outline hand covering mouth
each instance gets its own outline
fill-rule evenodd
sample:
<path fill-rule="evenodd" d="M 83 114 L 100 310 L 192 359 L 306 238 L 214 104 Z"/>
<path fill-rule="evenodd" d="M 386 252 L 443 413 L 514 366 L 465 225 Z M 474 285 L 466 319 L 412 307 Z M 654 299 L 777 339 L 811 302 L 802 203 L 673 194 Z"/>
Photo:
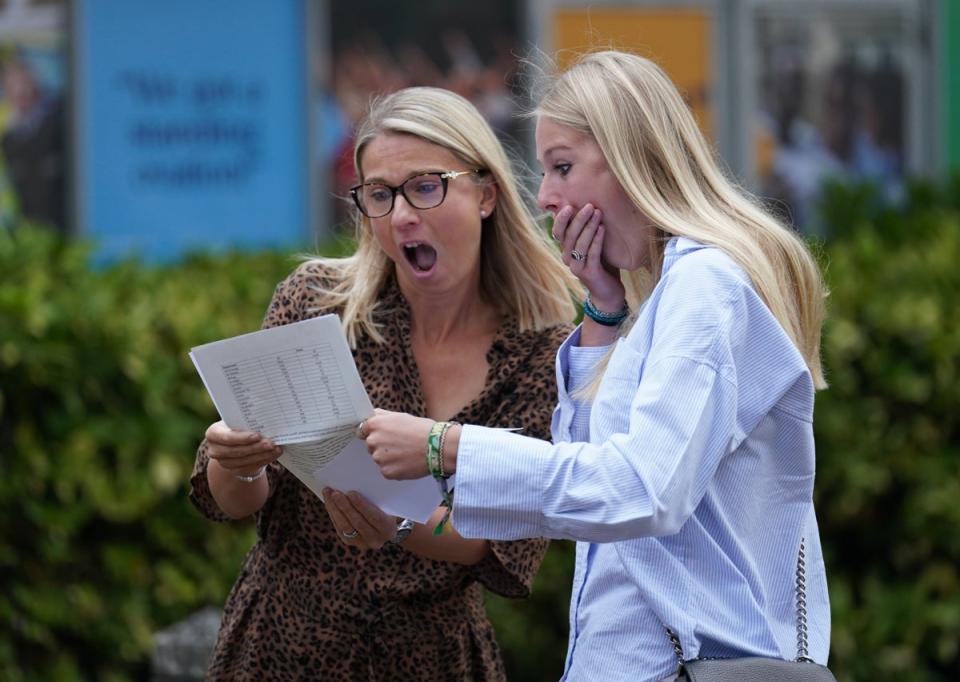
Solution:
<path fill-rule="evenodd" d="M 437 258 L 437 253 L 435 249 L 427 243 L 421 242 L 410 242 L 402 245 L 402 249 L 406 258 L 417 271 L 423 272 L 427 272 L 435 265 Z"/>

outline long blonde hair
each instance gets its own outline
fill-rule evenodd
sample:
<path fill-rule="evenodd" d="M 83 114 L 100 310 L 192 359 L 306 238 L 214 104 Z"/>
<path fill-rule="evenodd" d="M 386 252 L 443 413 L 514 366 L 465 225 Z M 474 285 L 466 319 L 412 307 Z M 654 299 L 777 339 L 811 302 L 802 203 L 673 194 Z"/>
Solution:
<path fill-rule="evenodd" d="M 817 388 L 826 388 L 820 357 L 820 339 L 826 291 L 817 265 L 801 239 L 764 210 L 754 198 L 731 182 L 723 173 L 690 112 L 673 83 L 655 63 L 642 57 L 617 51 L 603 51 L 584 55 L 550 83 L 535 113 L 589 135 L 597 142 L 612 172 L 637 208 L 659 228 L 651 240 L 651 273 L 631 273 L 633 293 L 641 299 L 648 295 L 660 274 L 664 246 L 668 236 L 682 236 L 723 249 L 748 274 L 756 290 L 802 354 Z"/>
<path fill-rule="evenodd" d="M 488 123 L 469 101 L 450 91 L 429 87 L 411 87 L 373 102 L 366 118 L 357 131 L 354 149 L 354 163 L 358 178 L 363 178 L 361 156 L 367 145 L 382 134 L 412 135 L 447 149 L 470 167 L 487 171 L 479 182 L 496 182 L 497 200 L 493 212 L 484 219 L 481 241 L 481 296 L 500 307 L 502 313 L 514 316 L 521 331 L 537 329 L 572 321 L 575 315 L 571 292 L 580 290 L 577 282 L 560 260 L 557 251 L 528 209 L 506 153 Z M 357 248 L 350 258 L 323 260 L 338 267 L 342 276 L 332 289 L 318 291 L 318 307 L 342 308 L 342 321 L 349 343 L 355 348 L 359 334 L 365 333 L 379 343 L 384 341 L 374 320 L 378 295 L 394 267 L 373 236 L 368 218 L 356 211 Z"/>

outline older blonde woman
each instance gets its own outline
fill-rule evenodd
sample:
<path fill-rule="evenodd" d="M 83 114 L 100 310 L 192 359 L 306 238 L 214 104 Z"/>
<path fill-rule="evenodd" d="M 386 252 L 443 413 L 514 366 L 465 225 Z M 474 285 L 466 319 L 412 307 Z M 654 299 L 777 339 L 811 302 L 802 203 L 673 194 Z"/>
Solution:
<path fill-rule="evenodd" d="M 309 260 L 278 286 L 263 325 L 281 325 L 328 312 L 339 312 L 362 378 L 374 404 L 431 418 L 523 429 L 532 436 L 547 438 L 556 392 L 552 369 L 555 354 L 574 314 L 569 291 L 576 283 L 525 207 L 503 148 L 475 108 L 460 96 L 439 89 L 411 87 L 375 103 L 358 132 L 354 158 L 360 184 L 351 191 L 358 209 L 358 249 L 351 258 Z M 482 601 L 481 585 L 512 598 L 525 596 L 547 546 L 545 540 L 495 541 L 465 538 L 454 531 L 434 534 L 444 508 L 425 527 L 387 516 L 354 493 L 325 490 L 326 505 L 275 461 L 281 450 L 256 433 L 232 431 L 220 422 L 210 427 L 197 455 L 191 498 L 206 516 L 219 520 L 256 515 L 259 536 L 228 599 L 208 678 L 219 680 L 501 680 L 505 674 Z"/>
<path fill-rule="evenodd" d="M 453 521 L 461 535 L 509 539 L 542 536 L 579 540 L 565 679 L 646 682 L 673 677 L 678 657 L 808 657 L 824 663 L 829 649 L 830 621 L 824 567 L 812 498 L 815 464 L 812 420 L 815 388 L 825 386 L 818 351 L 825 293 L 817 268 L 801 241 L 725 179 L 676 88 L 653 62 L 630 54 L 605 52 L 586 56 L 553 82 L 537 111 L 537 153 L 545 171 L 538 203 L 555 216 L 554 231 L 570 267 L 588 289 L 584 322 L 564 344 L 558 356 L 559 408 L 553 422 L 554 444 L 523 435 L 382 412 L 366 422 L 367 445 L 387 477 L 458 474 Z M 440 456 L 426 464 L 424 454 L 430 432 L 443 435 Z M 795 573 L 803 566 L 805 613 L 801 614 Z M 628 311 L 623 281 L 635 283 L 634 309 Z"/>

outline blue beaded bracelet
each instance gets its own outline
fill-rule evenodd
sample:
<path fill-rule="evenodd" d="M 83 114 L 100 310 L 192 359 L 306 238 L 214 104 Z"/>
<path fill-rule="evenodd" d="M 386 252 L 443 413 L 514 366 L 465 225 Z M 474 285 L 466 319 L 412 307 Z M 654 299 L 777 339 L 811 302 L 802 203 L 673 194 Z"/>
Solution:
<path fill-rule="evenodd" d="M 629 309 L 625 301 L 623 307 L 618 313 L 606 313 L 601 311 L 595 307 L 589 294 L 588 294 L 584 302 L 583 307 L 584 314 L 599 324 L 612 327 L 618 326 L 626 319 L 629 314 Z"/>

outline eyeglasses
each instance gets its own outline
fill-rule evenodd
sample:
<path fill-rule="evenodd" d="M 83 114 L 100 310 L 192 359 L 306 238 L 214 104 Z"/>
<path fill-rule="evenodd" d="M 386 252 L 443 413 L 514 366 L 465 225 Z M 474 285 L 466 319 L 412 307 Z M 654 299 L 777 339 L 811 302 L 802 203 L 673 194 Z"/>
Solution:
<path fill-rule="evenodd" d="M 463 171 L 430 172 L 415 175 L 407 179 L 399 186 L 391 186 L 381 183 L 365 183 L 350 189 L 350 193 L 358 209 L 368 218 L 379 218 L 387 215 L 393 210 L 396 196 L 398 191 L 412 207 L 419 209 L 430 209 L 438 206 L 445 200 L 449 181 L 464 175 L 481 174 L 482 170 L 475 169 Z"/>

